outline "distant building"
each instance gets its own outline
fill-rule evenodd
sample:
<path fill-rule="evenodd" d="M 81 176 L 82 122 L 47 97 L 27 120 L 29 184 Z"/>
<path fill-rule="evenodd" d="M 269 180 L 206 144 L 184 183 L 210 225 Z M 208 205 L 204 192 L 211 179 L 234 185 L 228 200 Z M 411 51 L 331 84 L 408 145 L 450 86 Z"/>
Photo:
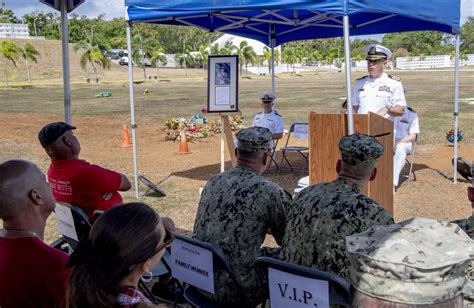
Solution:
<path fill-rule="evenodd" d="M 27 24 L 2 23 L 0 23 L 0 38 L 21 39 L 28 39 L 30 38 L 28 26 Z"/>
<path fill-rule="evenodd" d="M 441 68 L 454 67 L 454 56 L 452 59 L 450 55 L 435 55 L 433 56 L 427 56 L 423 57 L 419 56 L 409 57 L 397 57 L 396 61 L 396 65 L 397 69 L 420 69 Z M 469 54 L 467 60 L 461 60 L 459 65 L 470 65 L 474 64 L 474 54 Z"/>

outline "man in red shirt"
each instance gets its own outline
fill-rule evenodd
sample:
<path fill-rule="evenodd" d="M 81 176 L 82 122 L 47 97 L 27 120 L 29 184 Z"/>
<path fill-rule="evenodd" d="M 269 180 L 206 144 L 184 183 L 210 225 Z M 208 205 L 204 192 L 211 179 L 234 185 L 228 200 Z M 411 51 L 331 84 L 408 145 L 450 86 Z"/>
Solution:
<path fill-rule="evenodd" d="M 94 210 L 106 210 L 114 206 L 122 203 L 122 197 L 118 191 L 126 191 L 131 188 L 131 184 L 125 175 L 90 163 L 84 160 L 79 159 L 79 155 L 81 148 L 78 140 L 72 131 L 75 127 L 63 122 L 54 122 L 43 127 L 39 133 L 38 137 L 41 144 L 52 161 L 48 171 L 48 180 L 56 200 L 78 206 L 83 210 L 92 221 Z"/>
<path fill-rule="evenodd" d="M 68 258 L 66 253 L 46 245 L 43 241 L 44 231 L 47 218 L 55 208 L 55 201 L 45 176 L 33 163 L 21 160 L 11 160 L 0 164 L 0 217 L 3 221 L 3 229 L 0 229 L 0 307 L 4 308 L 17 307 L 65 307 L 66 284 L 70 271 L 65 268 Z"/>

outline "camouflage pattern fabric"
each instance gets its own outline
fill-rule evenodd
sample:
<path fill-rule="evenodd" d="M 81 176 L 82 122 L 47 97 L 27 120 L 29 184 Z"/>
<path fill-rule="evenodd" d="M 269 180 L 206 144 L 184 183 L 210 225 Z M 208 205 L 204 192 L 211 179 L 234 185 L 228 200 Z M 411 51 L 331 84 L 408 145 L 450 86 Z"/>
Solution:
<path fill-rule="evenodd" d="M 373 137 L 360 133 L 356 133 L 351 135 L 345 136 L 340 139 L 339 146 L 341 157 L 344 162 L 354 166 L 361 165 L 365 165 L 370 166 L 375 165 L 377 158 L 383 155 L 384 151 L 384 146 L 378 141 Z"/>
<path fill-rule="evenodd" d="M 252 266 L 256 258 L 263 255 L 268 256 L 265 250 L 260 248 L 269 228 L 278 245 L 280 244 L 285 230 L 287 209 L 291 201 L 291 196 L 277 185 L 256 173 L 253 169 L 239 166 L 223 173 L 213 176 L 204 188 L 199 204 L 194 227 L 194 237 L 202 241 L 218 244 L 229 260 L 238 279 L 245 291 L 243 295 L 238 293 L 228 276 L 220 272 L 215 273 L 215 296 L 205 295 L 221 303 L 241 303 L 240 296 L 245 296 L 249 302 L 265 299 L 266 291 Z"/>
<path fill-rule="evenodd" d="M 474 263 L 472 260 L 466 271 L 466 283 L 463 290 L 464 298 L 470 300 L 474 300 Z M 467 217 L 469 218 L 458 220 L 452 222 L 455 223 L 472 239 L 474 235 L 474 216 Z"/>
<path fill-rule="evenodd" d="M 414 218 L 406 221 L 388 226 L 375 226 L 363 233 L 347 237 L 346 241 L 351 263 L 351 281 L 354 288 L 362 292 L 378 298 L 400 303 L 420 305 L 440 303 L 453 298 L 460 294 L 465 283 L 465 271 L 474 255 L 474 242 L 457 225 L 450 222 L 443 222 L 425 218 Z"/>
<path fill-rule="evenodd" d="M 348 279 L 350 266 L 346 250 L 345 238 L 349 235 L 362 232 L 374 225 L 394 223 L 391 215 L 374 201 L 361 193 L 360 189 L 356 186 L 343 179 L 337 179 L 332 182 L 313 185 L 302 190 L 295 198 L 288 214 L 287 227 L 283 241 L 280 258 L 290 262 L 334 273 Z"/>
<path fill-rule="evenodd" d="M 272 141 L 273 137 L 272 133 L 268 128 L 256 126 L 254 126 L 244 129 L 243 129 L 236 133 L 236 138 L 238 141 L 238 149 L 243 151 L 252 152 L 264 152 L 270 150 L 270 141 Z"/>

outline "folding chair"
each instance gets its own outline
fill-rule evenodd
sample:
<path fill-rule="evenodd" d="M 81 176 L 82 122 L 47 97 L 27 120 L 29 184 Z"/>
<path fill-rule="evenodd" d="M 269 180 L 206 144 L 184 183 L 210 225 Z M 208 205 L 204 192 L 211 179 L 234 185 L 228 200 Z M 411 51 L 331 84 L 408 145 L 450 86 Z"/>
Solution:
<path fill-rule="evenodd" d="M 305 162 L 302 172 L 303 174 L 308 163 L 308 152 L 309 148 L 306 146 L 288 146 L 292 134 L 294 139 L 298 139 L 307 140 L 308 138 L 308 123 L 293 123 L 290 128 L 285 145 L 285 146 L 280 149 L 282 153 L 282 158 L 280 164 L 280 171 L 283 166 L 283 162 L 286 161 L 292 171 L 294 171 L 294 168 L 288 159 L 287 153 L 292 152 L 296 152 L 302 156 Z"/>
<path fill-rule="evenodd" d="M 410 182 L 411 180 L 411 174 L 413 174 L 413 178 L 416 182 L 416 175 L 413 169 L 414 159 L 416 151 L 417 143 L 418 138 L 419 134 L 416 134 L 415 141 L 414 141 L 412 146 L 412 150 L 410 154 L 410 159 L 409 161 L 407 157 L 405 160 L 407 164 L 408 162 L 409 166 L 409 172 L 407 176 L 408 177 L 408 181 L 406 182 Z"/>
<path fill-rule="evenodd" d="M 203 251 L 210 255 L 212 259 L 213 273 L 218 271 L 226 273 L 240 295 L 241 305 L 235 305 L 235 307 L 254 307 L 261 303 L 252 304 L 248 302 L 244 295 L 245 294 L 242 287 L 238 281 L 232 268 L 227 258 L 218 245 L 205 242 L 182 235 L 176 234 L 171 251 L 172 251 L 172 263 L 173 277 L 187 283 L 184 294 L 185 299 L 194 307 L 206 307 L 210 308 L 225 307 L 233 307 L 233 305 L 227 304 L 222 304 L 214 301 L 204 296 L 202 292 L 210 293 L 204 290 L 203 286 L 197 285 L 204 280 L 193 280 L 193 277 L 182 276 L 178 273 L 178 269 L 182 270 L 182 266 L 176 264 L 183 264 L 182 260 L 178 260 L 178 253 L 173 250 L 175 249 L 179 249 L 180 241 L 185 243 L 188 250 L 199 251 Z M 193 268 L 194 265 L 188 264 L 187 268 Z M 197 256 L 192 256 L 193 260 L 196 260 Z"/>
<path fill-rule="evenodd" d="M 77 246 L 82 237 L 88 236 L 91 226 L 91 224 L 87 216 L 83 210 L 77 206 L 72 205 L 67 203 L 60 202 L 56 202 L 56 209 L 55 211 L 58 228 L 58 230 L 63 236 L 65 241 L 69 246 L 69 251 L 72 252 Z"/>
<path fill-rule="evenodd" d="M 318 296 L 310 291 L 312 288 L 317 289 L 326 284 L 328 292 L 326 299 L 329 305 L 342 305 L 350 308 L 350 284 L 343 278 L 335 274 L 322 271 L 291 263 L 268 257 L 260 257 L 255 260 L 255 265 L 264 280 L 270 288 L 278 284 L 277 288 L 278 292 L 272 294 L 270 289 L 270 307 L 277 308 L 287 306 L 283 304 L 285 300 L 289 301 L 291 307 L 305 307 L 317 306 L 310 303 L 323 298 Z M 279 274 L 274 276 L 274 282 L 268 279 L 270 270 L 277 270 L 272 273 Z M 294 284 L 304 284 L 305 290 L 297 289 L 293 290 Z M 286 289 L 282 288 L 282 280 L 286 285 Z M 282 272 L 284 276 L 279 276 Z M 308 279 L 312 280 L 308 283 Z"/>
<path fill-rule="evenodd" d="M 279 140 L 280 139 L 273 139 L 273 145 L 271 151 L 270 161 L 268 167 L 269 170 L 273 164 L 276 168 L 278 171 L 280 168 L 276 161 L 276 150 Z"/>

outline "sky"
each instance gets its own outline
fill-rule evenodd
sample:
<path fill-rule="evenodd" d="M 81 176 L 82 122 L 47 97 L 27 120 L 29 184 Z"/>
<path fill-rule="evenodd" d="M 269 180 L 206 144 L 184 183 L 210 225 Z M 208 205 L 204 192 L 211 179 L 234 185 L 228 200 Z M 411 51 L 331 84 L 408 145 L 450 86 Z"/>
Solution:
<path fill-rule="evenodd" d="M 105 14 L 105 19 L 111 19 L 117 17 L 125 17 L 124 0 L 84 0 L 86 1 L 73 12 L 79 15 L 85 15 L 89 17 L 94 17 L 100 14 Z M 12 9 L 17 17 L 21 17 L 26 14 L 36 11 L 53 12 L 54 10 L 36 0 L 4 0 L 0 0 L 0 4 L 3 1 L 5 4 L 5 8 Z M 468 16 L 474 16 L 474 0 L 461 0 L 461 24 L 466 21 Z"/>

